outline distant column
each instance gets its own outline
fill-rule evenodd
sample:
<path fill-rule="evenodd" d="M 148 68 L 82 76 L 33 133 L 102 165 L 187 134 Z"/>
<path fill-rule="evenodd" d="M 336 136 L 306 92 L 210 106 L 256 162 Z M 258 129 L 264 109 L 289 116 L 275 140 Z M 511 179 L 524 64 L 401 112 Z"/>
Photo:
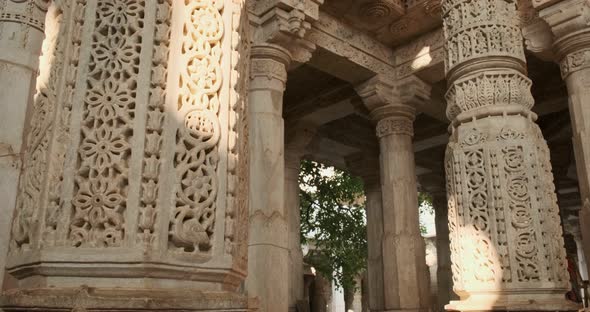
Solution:
<path fill-rule="evenodd" d="M 397 93 L 395 87 L 378 76 L 357 87 L 357 91 L 370 110 L 372 119 L 377 123 L 376 130 L 380 145 L 380 176 L 382 192 L 383 217 L 383 240 L 382 244 L 384 297 L 384 311 L 430 311 L 430 292 L 428 270 L 425 261 L 425 250 L 424 241 L 420 234 L 416 176 L 412 139 L 413 135 L 413 123 L 415 116 L 415 109 Z"/>
<path fill-rule="evenodd" d="M 590 98 L 590 26 L 587 21 L 590 17 L 590 2 L 581 0 L 564 0 L 542 9 L 539 14 L 550 26 L 556 38 L 554 44 L 560 64 L 562 76 L 566 83 L 569 95 L 569 108 L 573 132 L 573 141 L 576 163 L 577 174 L 582 205 L 579 215 L 582 240 L 581 242 L 586 259 L 590 259 L 590 111 L 587 106 Z M 538 8 L 543 6 L 546 1 L 537 1 Z M 586 271 L 590 270 L 590 264 L 587 264 Z"/>

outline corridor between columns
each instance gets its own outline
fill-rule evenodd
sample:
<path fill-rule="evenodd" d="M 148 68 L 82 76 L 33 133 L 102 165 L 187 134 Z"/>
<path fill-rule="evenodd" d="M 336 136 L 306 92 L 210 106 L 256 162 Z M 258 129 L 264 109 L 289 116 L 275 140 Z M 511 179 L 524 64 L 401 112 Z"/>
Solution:
<path fill-rule="evenodd" d="M 0 0 L 0 200 L 0 309 L 4 311 L 225 311 L 260 312 L 311 311 L 340 312 L 345 308 L 357 311 L 575 311 L 581 308 L 588 277 L 590 222 L 588 95 L 590 59 L 589 2 L 585 0 L 185 0 Z M 308 212 L 321 192 L 331 192 L 347 186 L 348 190 L 333 197 L 332 209 L 314 214 L 328 220 L 338 249 L 324 243 Z M 431 195 L 436 227 L 436 257 L 426 252 L 421 230 L 419 193 Z M 321 190 L 304 189 L 305 176 L 319 167 L 327 182 Z M 328 259 L 333 267 L 328 274 L 323 266 Z"/>

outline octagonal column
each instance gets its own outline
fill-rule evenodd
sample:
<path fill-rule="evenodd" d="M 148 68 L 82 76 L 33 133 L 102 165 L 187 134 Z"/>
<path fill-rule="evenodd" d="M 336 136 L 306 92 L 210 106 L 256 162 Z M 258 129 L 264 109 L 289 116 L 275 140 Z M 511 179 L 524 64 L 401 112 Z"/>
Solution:
<path fill-rule="evenodd" d="M 376 155 L 372 155 L 368 153 L 364 153 L 347 160 L 347 166 L 351 169 L 351 173 L 360 177 L 363 181 L 366 200 L 365 205 L 367 220 L 367 237 L 368 253 L 366 277 L 368 280 L 367 286 L 368 304 L 370 311 L 384 311 L 385 307 L 384 288 L 383 255 L 383 212 L 382 189 L 380 178 L 379 159 Z"/>
<path fill-rule="evenodd" d="M 166 1 L 56 0 L 55 25 L 48 26 L 43 54 L 48 57 L 47 67 L 42 66 L 30 119 L 14 216 L 11 226 L 10 248 L 6 268 L 8 278 L 0 297 L 0 309 L 6 311 L 248 311 L 248 301 L 241 286 L 246 276 L 248 248 L 248 156 L 247 73 L 249 58 L 248 18 L 244 1 Z M 19 1 L 8 2 L 29 3 L 27 12 L 43 1 Z M 12 92 L 8 86 L 0 85 L 2 92 Z"/>
<path fill-rule="evenodd" d="M 287 75 L 286 69 L 290 61 L 290 53 L 279 46 L 267 44 L 253 46 L 251 55 L 250 91 L 249 95 L 250 107 L 250 201 L 250 232 L 248 274 L 246 284 L 249 296 L 260 299 L 260 312 L 287 311 L 289 304 L 289 253 L 287 212 L 285 205 L 284 121 L 282 117 L 283 97 Z"/>
<path fill-rule="evenodd" d="M 25 119 L 27 112 L 31 108 L 35 91 L 35 84 L 44 35 L 46 15 L 50 5 L 50 1 L 35 1 L 31 0 L 21 1 L 0 0 L 0 104 L 4 113 L 0 115 L 0 198 L 4 199 L 0 205 L 0 238 L 0 284 L 1 290 L 4 278 L 5 258 L 7 254 L 10 228 L 10 221 L 15 207 L 18 182 L 22 163 L 22 153 L 25 144 L 23 139 L 26 135 L 25 126 Z M 53 40 L 46 40 L 44 55 L 42 59 L 44 65 L 37 83 L 40 87 L 45 87 L 52 82 L 47 81 L 47 70 L 51 61 L 49 53 Z M 49 21 L 54 22 L 53 17 L 58 9 L 53 5 Z M 50 37 L 56 33 L 55 29 L 51 28 L 48 33 Z"/>
<path fill-rule="evenodd" d="M 300 172 L 302 158 L 306 151 L 307 146 L 315 134 L 316 125 L 296 124 L 286 129 L 285 144 L 285 209 L 288 215 L 289 241 L 289 311 L 296 311 L 298 301 L 304 300 L 304 288 L 303 253 L 301 248 L 300 231 L 301 226 L 300 211 L 300 201 L 299 196 L 300 190 L 298 177 Z"/>
<path fill-rule="evenodd" d="M 590 17 L 590 5 L 588 1 L 576 0 L 565 0 L 540 10 L 539 14 L 551 27 L 556 39 L 554 44 L 560 64 L 562 76 L 566 83 L 569 96 L 569 109 L 571 117 L 573 132 L 573 140 L 579 189 L 582 201 L 582 206 L 579 214 L 583 248 L 586 259 L 590 259 L 590 109 L 587 104 L 590 99 L 590 27 L 587 22 Z"/>
<path fill-rule="evenodd" d="M 443 0 L 443 10 L 446 57 L 446 72 L 449 88 L 447 94 L 447 116 L 452 122 L 452 133 L 446 154 L 448 207 L 454 289 L 461 299 L 448 305 L 447 309 L 464 311 L 519 310 L 553 311 L 576 309 L 565 301 L 564 294 L 569 288 L 563 239 L 548 148 L 531 110 L 534 103 L 530 90 L 531 82 L 526 76 L 524 52 L 515 0 Z"/>
<path fill-rule="evenodd" d="M 430 307 L 430 295 L 428 271 L 425 261 L 425 249 L 424 242 L 420 234 L 416 176 L 412 139 L 413 135 L 413 121 L 415 117 L 415 110 L 410 106 L 402 103 L 400 96 L 394 92 L 394 87 L 378 76 L 357 87 L 358 92 L 371 112 L 371 116 L 377 124 L 376 129 L 380 147 L 380 174 L 382 193 L 383 217 L 383 240 L 382 244 L 383 272 L 384 311 L 428 311 Z"/>

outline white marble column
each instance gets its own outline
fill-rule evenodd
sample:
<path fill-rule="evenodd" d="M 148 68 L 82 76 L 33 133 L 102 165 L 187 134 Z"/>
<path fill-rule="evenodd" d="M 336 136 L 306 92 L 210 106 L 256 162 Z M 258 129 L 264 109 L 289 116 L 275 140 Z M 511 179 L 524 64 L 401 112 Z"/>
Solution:
<path fill-rule="evenodd" d="M 46 40 L 44 55 L 41 59 L 43 63 L 40 78 L 36 81 L 44 36 L 46 14 L 50 5 L 50 1 L 36 1 L 30 0 L 22 1 L 0 0 L 0 106 L 2 110 L 0 117 L 0 196 L 3 200 L 0 204 L 0 257 L 0 289 L 2 288 L 5 262 L 10 234 L 10 223 L 16 202 L 17 189 L 22 162 L 22 155 L 24 147 L 24 137 L 28 134 L 25 130 L 25 121 L 27 114 L 31 109 L 36 84 L 43 87 L 50 83 L 47 79 L 50 59 L 49 52 L 51 48 L 52 40 Z M 56 10 L 54 5 L 48 20 L 51 27 L 55 27 L 53 18 Z M 55 34 L 55 29 L 48 29 L 51 35 Z"/>
<path fill-rule="evenodd" d="M 249 311 L 249 303 L 242 286 L 247 270 L 248 240 L 248 90 L 249 40 L 248 17 L 244 1 L 167 1 L 55 0 L 47 15 L 55 18 L 55 24 L 47 24 L 42 61 L 47 56 L 48 69 L 42 66 L 27 128 L 28 133 L 11 232 L 6 271 L 10 279 L 0 294 L 0 308 L 7 312 L 22 311 Z M 28 7 L 22 12 L 31 12 L 45 1 L 7 1 Z M 0 84 L 0 94 L 14 92 L 10 84 Z M 28 36 L 14 33 L 15 38 Z"/>
<path fill-rule="evenodd" d="M 413 146 L 412 142 L 415 111 L 411 106 L 402 103 L 399 95 L 395 93 L 392 85 L 384 82 L 378 76 L 357 87 L 357 91 L 371 111 L 372 119 L 377 122 L 376 131 L 380 145 L 380 175 L 382 191 L 383 217 L 383 241 L 382 245 L 383 259 L 384 311 L 428 311 L 430 307 L 430 292 L 428 270 L 425 261 L 425 245 L 420 233 L 418 199 Z"/>
<path fill-rule="evenodd" d="M 378 173 L 375 177 L 363 177 L 365 191 L 366 201 L 365 205 L 367 217 L 367 233 L 368 253 L 367 266 L 369 305 L 370 311 L 383 311 L 385 306 L 384 293 L 383 251 L 382 247 L 383 241 L 383 212 L 382 191 Z"/>
<path fill-rule="evenodd" d="M 278 46 L 269 44 L 252 46 L 249 103 L 250 101 L 250 142 L 250 228 L 248 272 L 246 283 L 249 296 L 260 299 L 260 312 L 287 311 L 289 304 L 289 231 L 287 218 L 289 214 L 286 210 L 285 201 L 284 122 L 282 117 L 283 97 L 287 75 L 286 69 L 290 61 L 290 55 L 288 51 Z"/>
<path fill-rule="evenodd" d="M 436 192 L 432 194 L 432 202 L 435 213 L 436 241 L 437 263 L 437 296 L 436 311 L 444 311 L 444 306 L 448 304 L 453 299 L 457 299 L 453 291 L 453 286 L 451 266 L 448 218 L 448 210 L 446 193 L 442 192 Z"/>
<path fill-rule="evenodd" d="M 368 248 L 367 269 L 366 276 L 368 281 L 367 286 L 368 304 L 370 311 L 384 311 L 385 307 L 384 290 L 383 253 L 383 210 L 382 191 L 379 170 L 379 158 L 375 155 L 364 153 L 347 160 L 347 164 L 350 169 L 352 174 L 359 176 L 363 181 L 366 200 L 365 205 L 367 220 L 367 242 Z"/>
<path fill-rule="evenodd" d="M 301 221 L 300 219 L 299 178 L 301 160 L 305 153 L 307 146 L 315 134 L 316 125 L 300 124 L 291 125 L 286 129 L 285 142 L 285 209 L 288 215 L 289 241 L 289 311 L 296 311 L 297 302 L 304 300 L 304 283 L 303 260 L 303 253 L 301 247 L 300 235 Z"/>
<path fill-rule="evenodd" d="M 531 82 L 526 75 L 526 61 L 516 1 L 496 0 L 442 0 L 445 44 L 445 70 L 448 84 L 447 101 L 447 116 L 451 123 L 451 134 L 445 157 L 451 253 L 454 289 L 461 299 L 448 304 L 446 308 L 463 311 L 517 310 L 555 311 L 577 309 L 563 297 L 570 287 L 563 239 L 548 147 L 536 122 L 536 115 L 530 110 L 535 103 L 530 90 Z"/>
<path fill-rule="evenodd" d="M 546 1 L 538 1 L 537 5 L 544 8 L 540 10 L 539 14 L 550 26 L 556 38 L 554 44 L 561 67 L 562 76 L 566 83 L 569 95 L 569 108 L 573 131 L 573 141 L 580 195 L 582 200 L 582 205 L 579 215 L 582 238 L 582 244 L 586 259 L 590 259 L 590 108 L 588 104 L 590 97 L 590 25 L 586 22 L 590 16 L 590 5 L 588 1 L 576 0 L 565 0 L 548 7 L 542 6 Z"/>

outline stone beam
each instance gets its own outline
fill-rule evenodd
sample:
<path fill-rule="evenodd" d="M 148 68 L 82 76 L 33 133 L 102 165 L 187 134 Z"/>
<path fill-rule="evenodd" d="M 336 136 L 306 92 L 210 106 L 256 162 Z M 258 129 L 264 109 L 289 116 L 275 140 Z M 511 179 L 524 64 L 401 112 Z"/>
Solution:
<path fill-rule="evenodd" d="M 353 99 L 356 94 L 348 85 L 341 85 L 329 89 L 317 95 L 306 99 L 299 103 L 285 108 L 285 119 L 290 122 L 301 121 L 322 125 L 349 115 L 355 112 L 354 99 Z"/>
<path fill-rule="evenodd" d="M 318 47 L 318 51 L 310 61 L 313 66 L 343 80 L 356 84 L 377 74 L 389 75 L 393 76 L 395 59 L 391 49 L 375 39 L 364 33 L 342 22 L 335 17 L 325 12 L 320 12 L 318 21 L 312 23 L 307 39 Z"/>
<path fill-rule="evenodd" d="M 444 79 L 444 52 L 443 48 L 444 44 L 442 28 L 439 28 L 416 38 L 408 44 L 401 46 L 394 50 L 396 71 L 399 78 L 415 75 L 428 80 L 430 82 L 436 82 Z M 428 74 L 420 75 L 425 72 Z"/>
<path fill-rule="evenodd" d="M 311 28 L 311 23 L 319 18 L 319 7 L 323 2 L 323 0 L 305 0 L 301 1 L 291 0 L 268 0 L 266 1 L 251 1 L 248 8 L 250 21 L 253 26 L 253 42 L 257 44 L 266 43 L 275 44 L 281 46 L 289 51 L 292 57 L 291 67 L 296 67 L 307 62 L 311 57 L 317 46 L 305 39 L 307 31 Z"/>

